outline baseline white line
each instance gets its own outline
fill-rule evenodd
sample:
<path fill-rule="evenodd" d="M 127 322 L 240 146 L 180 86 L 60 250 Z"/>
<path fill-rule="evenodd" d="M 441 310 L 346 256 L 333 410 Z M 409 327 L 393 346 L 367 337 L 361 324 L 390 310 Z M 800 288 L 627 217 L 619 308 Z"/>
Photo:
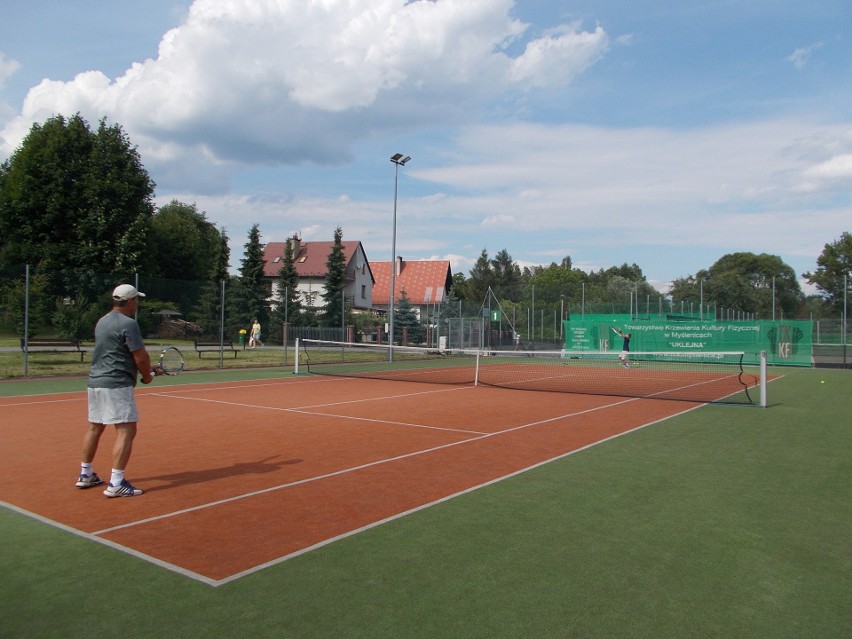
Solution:
<path fill-rule="evenodd" d="M 256 380 L 262 383 L 252 383 L 253 380 L 244 380 L 240 382 L 195 382 L 161 388 L 143 387 L 138 387 L 137 399 L 143 398 L 150 395 L 158 395 L 170 392 L 208 392 L 220 390 L 228 390 L 280 385 L 291 385 L 353 381 L 352 379 L 342 378 L 338 379 L 332 378 L 303 379 L 295 378 L 266 379 Z M 36 401 L 22 401 L 14 403 L 2 403 L 2 400 L 7 398 L 0 398 L 0 409 L 10 407 L 40 405 L 44 404 L 83 401 L 87 399 L 85 387 L 78 390 L 62 391 L 50 393 L 32 395 L 10 396 L 25 398 L 29 400 L 56 395 L 81 395 L 77 397 L 71 397 L 60 399 L 43 399 Z M 199 386 L 206 386 L 209 388 L 196 388 Z M 292 379 L 296 381 L 287 381 Z"/>
<path fill-rule="evenodd" d="M 147 554 L 128 547 L 66 525 L 0 500 L 0 506 L 45 524 L 80 537 L 103 545 L 138 558 L 160 567 L 207 584 L 214 587 L 220 584 L 215 580 Z"/>
<path fill-rule="evenodd" d="M 32 406 L 36 406 L 61 403 L 74 402 L 87 401 L 87 397 L 84 391 L 72 391 L 82 393 L 80 397 L 76 397 L 60 399 L 32 401 L 4 404 L 0 404 L 0 409 L 9 407 Z"/>
<path fill-rule="evenodd" d="M 168 386 L 161 389 L 149 387 L 139 388 L 141 396 L 171 392 L 181 392 L 192 393 L 213 392 L 223 390 L 242 390 L 248 388 L 260 388 L 268 386 L 285 386 L 307 384 L 332 383 L 337 382 L 354 381 L 350 379 L 321 378 L 313 379 L 289 378 L 267 379 L 258 380 L 247 380 L 223 382 L 201 382 Z M 196 388 L 199 386 L 207 386 L 207 388 Z"/>

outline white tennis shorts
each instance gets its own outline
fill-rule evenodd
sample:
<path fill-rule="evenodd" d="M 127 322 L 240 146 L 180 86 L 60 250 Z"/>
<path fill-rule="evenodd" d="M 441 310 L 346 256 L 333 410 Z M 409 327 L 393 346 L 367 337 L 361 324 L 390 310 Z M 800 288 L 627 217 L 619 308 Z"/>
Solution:
<path fill-rule="evenodd" d="M 101 424 L 111 424 L 134 423 L 138 421 L 138 412 L 134 394 L 134 390 L 132 386 L 116 388 L 88 388 L 88 419 L 90 423 Z"/>

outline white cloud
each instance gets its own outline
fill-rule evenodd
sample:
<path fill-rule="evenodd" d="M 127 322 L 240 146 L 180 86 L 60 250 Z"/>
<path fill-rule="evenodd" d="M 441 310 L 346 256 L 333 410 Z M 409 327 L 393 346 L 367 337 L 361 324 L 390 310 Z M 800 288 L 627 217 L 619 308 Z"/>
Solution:
<path fill-rule="evenodd" d="M 376 132 L 464 122 L 475 116 L 483 102 L 513 87 L 563 85 L 596 61 L 607 48 L 607 36 L 599 26 L 592 33 L 565 26 L 530 42 L 519 58 L 507 56 L 506 47 L 524 37 L 527 26 L 511 16 L 512 0 L 412 2 L 401 0 L 328 0 L 308 3 L 298 0 L 194 0 L 184 23 L 163 35 L 156 58 L 137 62 L 114 80 L 99 71 L 86 71 L 68 82 L 44 80 L 26 95 L 21 114 L 4 127 L 0 152 L 9 154 L 32 126 L 56 113 L 67 115 L 79 112 L 93 122 L 105 116 L 123 126 L 149 162 L 186 170 L 182 177 L 207 173 L 190 167 L 213 163 L 220 165 L 334 163 L 349 160 L 353 142 Z"/>
<path fill-rule="evenodd" d="M 805 171 L 806 176 L 822 179 L 832 180 L 836 179 L 847 180 L 852 180 L 852 154 L 844 154 L 832 158 L 824 162 L 810 168 Z"/>
<path fill-rule="evenodd" d="M 529 42 L 523 55 L 513 61 L 510 70 L 510 76 L 513 81 L 532 87 L 537 87 L 568 83 L 577 75 L 600 59 L 608 49 L 608 37 L 599 25 L 594 32 L 583 32 L 564 24 L 549 35 Z"/>
<path fill-rule="evenodd" d="M 551 126 L 523 124 L 467 127 L 452 146 L 465 163 L 450 162 L 431 168 L 406 167 L 406 184 L 400 200 L 397 253 L 410 259 L 446 255 L 456 272 L 467 272 L 484 247 L 492 256 L 505 247 L 520 265 L 546 264 L 571 254 L 575 266 L 586 270 L 636 262 L 650 278 L 663 282 L 707 268 L 725 253 L 740 251 L 780 255 L 799 273 L 812 268 L 824 245 L 849 228 L 852 211 L 848 199 L 827 203 L 839 179 L 849 179 L 849 154 L 838 153 L 850 132 L 847 125 L 814 125 L 792 119 L 677 131 L 661 128 L 619 129 L 570 125 Z M 264 241 L 279 241 L 299 229 L 307 240 L 329 240 L 340 223 L 347 238 L 363 241 L 370 260 L 389 260 L 391 244 L 391 199 L 367 199 L 338 194 L 325 197 L 217 197 L 175 196 L 182 201 L 194 201 L 217 223 L 242 230 L 247 221 L 260 223 Z M 245 238 L 231 232 L 233 256 L 240 255 Z M 805 175 L 815 186 L 805 194 L 799 189 Z"/>
<path fill-rule="evenodd" d="M 16 60 L 7 58 L 3 52 L 0 52 L 0 90 L 5 86 L 5 81 L 20 69 L 20 63 Z"/>
<path fill-rule="evenodd" d="M 819 49 L 824 45 L 821 41 L 810 46 L 798 48 L 786 59 L 791 62 L 796 69 L 801 70 L 806 67 L 813 52 Z"/>

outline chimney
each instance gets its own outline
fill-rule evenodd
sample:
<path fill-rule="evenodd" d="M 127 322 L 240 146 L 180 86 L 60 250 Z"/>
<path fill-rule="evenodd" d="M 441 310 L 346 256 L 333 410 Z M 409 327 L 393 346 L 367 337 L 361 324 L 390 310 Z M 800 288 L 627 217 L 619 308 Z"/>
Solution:
<path fill-rule="evenodd" d="M 397 261 L 395 266 L 396 268 L 396 274 L 397 276 L 401 275 L 403 268 L 404 263 L 403 258 L 402 256 L 397 256 Z"/>
<path fill-rule="evenodd" d="M 300 249 L 301 243 L 300 239 L 296 233 L 288 241 L 291 251 L 294 260 L 298 255 Z"/>

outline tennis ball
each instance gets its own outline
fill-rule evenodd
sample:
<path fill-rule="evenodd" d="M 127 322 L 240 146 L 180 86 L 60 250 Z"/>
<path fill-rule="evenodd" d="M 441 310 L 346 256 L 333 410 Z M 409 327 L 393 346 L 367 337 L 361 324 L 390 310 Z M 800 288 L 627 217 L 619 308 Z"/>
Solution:
<path fill-rule="evenodd" d="M 821 384 L 825 384 L 825 381 L 823 380 L 820 381 Z"/>

